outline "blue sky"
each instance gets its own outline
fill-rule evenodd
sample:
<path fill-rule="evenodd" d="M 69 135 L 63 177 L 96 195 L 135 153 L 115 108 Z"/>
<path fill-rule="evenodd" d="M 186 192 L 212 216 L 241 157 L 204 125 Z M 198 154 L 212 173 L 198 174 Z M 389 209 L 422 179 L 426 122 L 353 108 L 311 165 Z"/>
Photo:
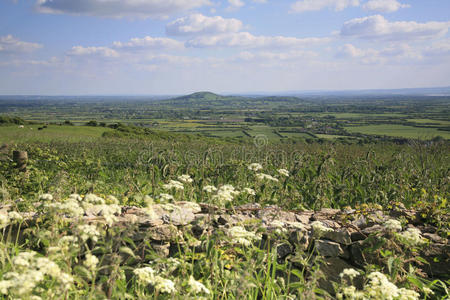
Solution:
<path fill-rule="evenodd" d="M 450 0 L 189 0 L 0 0 L 0 94 L 45 94 L 49 95 L 94 94 L 180 94 L 203 90 L 220 93 L 281 92 L 291 91 L 430 87 L 450 85 Z"/>

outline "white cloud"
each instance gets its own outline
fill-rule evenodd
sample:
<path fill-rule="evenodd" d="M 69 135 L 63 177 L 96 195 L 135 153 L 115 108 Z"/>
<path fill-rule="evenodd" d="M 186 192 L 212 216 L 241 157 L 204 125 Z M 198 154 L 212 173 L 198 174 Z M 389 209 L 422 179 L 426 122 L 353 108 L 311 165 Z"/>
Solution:
<path fill-rule="evenodd" d="M 358 18 L 345 22 L 340 32 L 341 37 L 349 37 L 367 39 L 405 40 L 426 39 L 434 38 L 445 35 L 448 31 L 450 24 L 450 22 L 435 22 L 419 23 L 412 21 L 408 21 L 390 22 L 380 15 L 376 15 L 367 17 Z"/>
<path fill-rule="evenodd" d="M 233 10 L 238 9 L 245 5 L 245 3 L 241 0 L 228 0 L 229 6 L 227 9 L 228 11 Z"/>
<path fill-rule="evenodd" d="M 37 43 L 25 42 L 18 39 L 11 35 L 7 35 L 5 36 L 0 36 L 0 53 L 9 53 L 14 54 L 27 52 L 31 52 L 35 50 L 39 49 L 43 47 L 42 45 Z"/>
<path fill-rule="evenodd" d="M 420 50 L 415 49 L 407 44 L 400 44 L 380 49 L 375 49 L 371 48 L 365 49 L 358 48 L 351 44 L 346 44 L 339 48 L 336 54 L 336 58 L 347 59 L 351 59 L 363 64 L 397 64 L 406 63 L 410 64 L 412 60 L 413 61 L 418 61 L 422 60 L 423 56 Z"/>
<path fill-rule="evenodd" d="M 261 3 L 259 4 L 266 3 L 267 3 L 267 0 L 252 0 L 252 2 L 257 3 Z"/>
<path fill-rule="evenodd" d="M 247 32 L 239 32 L 237 33 L 231 33 L 212 36 L 203 36 L 192 39 L 186 42 L 187 47 L 201 48 L 208 47 L 231 47 L 254 48 L 264 48 L 268 47 L 273 48 L 300 47 L 311 46 L 326 43 L 331 40 L 328 38 L 301 38 L 278 36 L 255 36 Z"/>
<path fill-rule="evenodd" d="M 141 18 L 154 17 L 161 18 L 176 13 L 211 4 L 209 0 L 37 0 L 36 5 L 36 10 L 42 13 L 84 15 L 106 17 L 136 17 Z"/>
<path fill-rule="evenodd" d="M 179 36 L 186 35 L 194 35 L 215 34 L 233 32 L 238 32 L 243 26 L 241 21 L 233 18 L 227 19 L 220 16 L 210 17 L 205 16 L 201 14 L 195 14 L 188 16 L 177 19 L 166 26 L 166 33 L 169 35 Z"/>
<path fill-rule="evenodd" d="M 434 43 L 426 48 L 424 51 L 424 55 L 428 57 L 435 57 L 450 56 L 450 39 L 445 39 Z"/>
<path fill-rule="evenodd" d="M 121 49 L 154 49 L 158 50 L 163 49 L 179 49 L 183 48 L 183 43 L 173 39 L 167 38 L 153 37 L 147 36 L 143 38 L 133 38 L 128 41 L 124 43 L 120 42 L 114 42 L 113 45 L 116 48 Z"/>
<path fill-rule="evenodd" d="M 67 54 L 70 56 L 95 56 L 109 58 L 116 58 L 120 56 L 118 52 L 114 50 L 107 47 L 92 47 L 74 46 Z"/>
<path fill-rule="evenodd" d="M 296 13 L 300 13 L 308 11 L 318 11 L 326 8 L 330 8 L 336 11 L 341 11 L 350 6 L 359 6 L 359 0 L 303 0 L 295 2 L 291 6 L 291 12 Z"/>
<path fill-rule="evenodd" d="M 362 6 L 365 10 L 376 11 L 385 13 L 389 13 L 394 12 L 402 8 L 406 8 L 410 7 L 410 5 L 401 3 L 396 0 L 371 0 L 366 3 Z"/>

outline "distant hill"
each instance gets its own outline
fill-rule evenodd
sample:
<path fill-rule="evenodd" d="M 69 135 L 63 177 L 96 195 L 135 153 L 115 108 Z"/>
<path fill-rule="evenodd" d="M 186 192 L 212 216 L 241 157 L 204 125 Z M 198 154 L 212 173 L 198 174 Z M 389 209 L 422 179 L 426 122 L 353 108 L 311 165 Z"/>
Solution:
<path fill-rule="evenodd" d="M 304 102 L 302 99 L 294 96 L 261 96 L 257 97 L 245 96 L 225 96 L 206 91 L 202 91 L 187 95 L 165 100 L 155 102 L 162 105 L 187 106 L 192 108 L 219 107 L 223 107 L 238 106 L 244 108 L 254 108 L 264 106 L 288 104 L 300 104 Z"/>

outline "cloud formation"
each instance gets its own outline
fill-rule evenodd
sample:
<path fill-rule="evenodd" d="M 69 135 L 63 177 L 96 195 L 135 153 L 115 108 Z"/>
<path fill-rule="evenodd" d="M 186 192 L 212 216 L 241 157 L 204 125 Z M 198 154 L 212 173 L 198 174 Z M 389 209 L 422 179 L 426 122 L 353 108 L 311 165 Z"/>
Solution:
<path fill-rule="evenodd" d="M 366 17 L 353 19 L 344 23 L 339 34 L 343 37 L 348 37 L 364 39 L 382 39 L 395 41 L 400 40 L 415 40 L 435 38 L 445 35 L 447 33 L 450 26 L 450 22 L 435 22 L 419 23 L 412 21 L 403 21 L 391 22 L 380 15 Z"/>
<path fill-rule="evenodd" d="M 201 14 L 192 14 L 192 15 L 180 18 L 166 25 L 166 34 L 176 36 L 192 35 L 196 35 L 219 34 L 223 33 L 236 32 L 240 31 L 243 25 L 241 21 L 233 18 L 227 19 L 220 16 L 210 17 L 205 16 Z"/>
<path fill-rule="evenodd" d="M 394 12 L 402 8 L 406 8 L 410 7 L 410 5 L 401 3 L 396 0 L 371 0 L 366 3 L 362 7 L 366 10 L 375 11 L 385 13 L 389 13 Z"/>
<path fill-rule="evenodd" d="M 301 38 L 278 36 L 255 36 L 248 32 L 238 32 L 234 33 L 224 34 L 212 36 L 201 36 L 187 41 L 185 46 L 194 48 L 217 47 L 229 47 L 252 48 L 278 48 L 301 47 L 312 46 L 329 42 L 330 38 Z"/>
<path fill-rule="evenodd" d="M 114 50 L 107 47 L 92 47 L 74 46 L 67 54 L 70 56 L 93 56 L 109 58 L 116 58 L 120 56 L 118 52 Z"/>
<path fill-rule="evenodd" d="M 359 0 L 301 0 L 296 2 L 291 5 L 291 12 L 296 13 L 300 13 L 308 11 L 318 11 L 326 8 L 333 9 L 336 11 L 341 11 L 348 7 L 354 6 L 359 6 Z"/>
<path fill-rule="evenodd" d="M 18 39 L 11 35 L 7 35 L 5 36 L 0 36 L 0 53 L 17 54 L 19 53 L 30 52 L 34 51 L 43 47 L 42 45 L 37 43 L 25 42 Z"/>
<path fill-rule="evenodd" d="M 122 17 L 141 18 L 155 17 L 158 18 L 165 17 L 172 14 L 211 4 L 209 0 L 37 0 L 36 5 L 36 10 L 41 13 L 60 14 L 68 14 L 118 18 Z"/>
<path fill-rule="evenodd" d="M 143 38 L 131 38 L 128 42 L 124 42 L 117 41 L 113 43 L 113 47 L 120 49 L 130 49 L 128 50 L 136 49 L 134 50 L 143 49 L 154 49 L 158 50 L 169 49 L 181 49 L 184 47 L 182 42 L 172 39 L 168 38 L 154 37 L 147 36 Z"/>

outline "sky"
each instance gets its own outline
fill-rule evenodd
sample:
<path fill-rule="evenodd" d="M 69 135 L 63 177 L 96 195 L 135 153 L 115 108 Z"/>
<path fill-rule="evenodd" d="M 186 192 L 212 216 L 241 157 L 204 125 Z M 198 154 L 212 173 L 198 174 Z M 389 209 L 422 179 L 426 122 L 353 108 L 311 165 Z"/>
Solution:
<path fill-rule="evenodd" d="M 268 93 L 319 90 L 382 89 L 450 86 L 450 1 L 445 0 L 16 0 L 0 0 L 0 95 L 132 95 L 185 94 L 198 91 L 209 91 L 226 94 L 239 93 Z"/>

